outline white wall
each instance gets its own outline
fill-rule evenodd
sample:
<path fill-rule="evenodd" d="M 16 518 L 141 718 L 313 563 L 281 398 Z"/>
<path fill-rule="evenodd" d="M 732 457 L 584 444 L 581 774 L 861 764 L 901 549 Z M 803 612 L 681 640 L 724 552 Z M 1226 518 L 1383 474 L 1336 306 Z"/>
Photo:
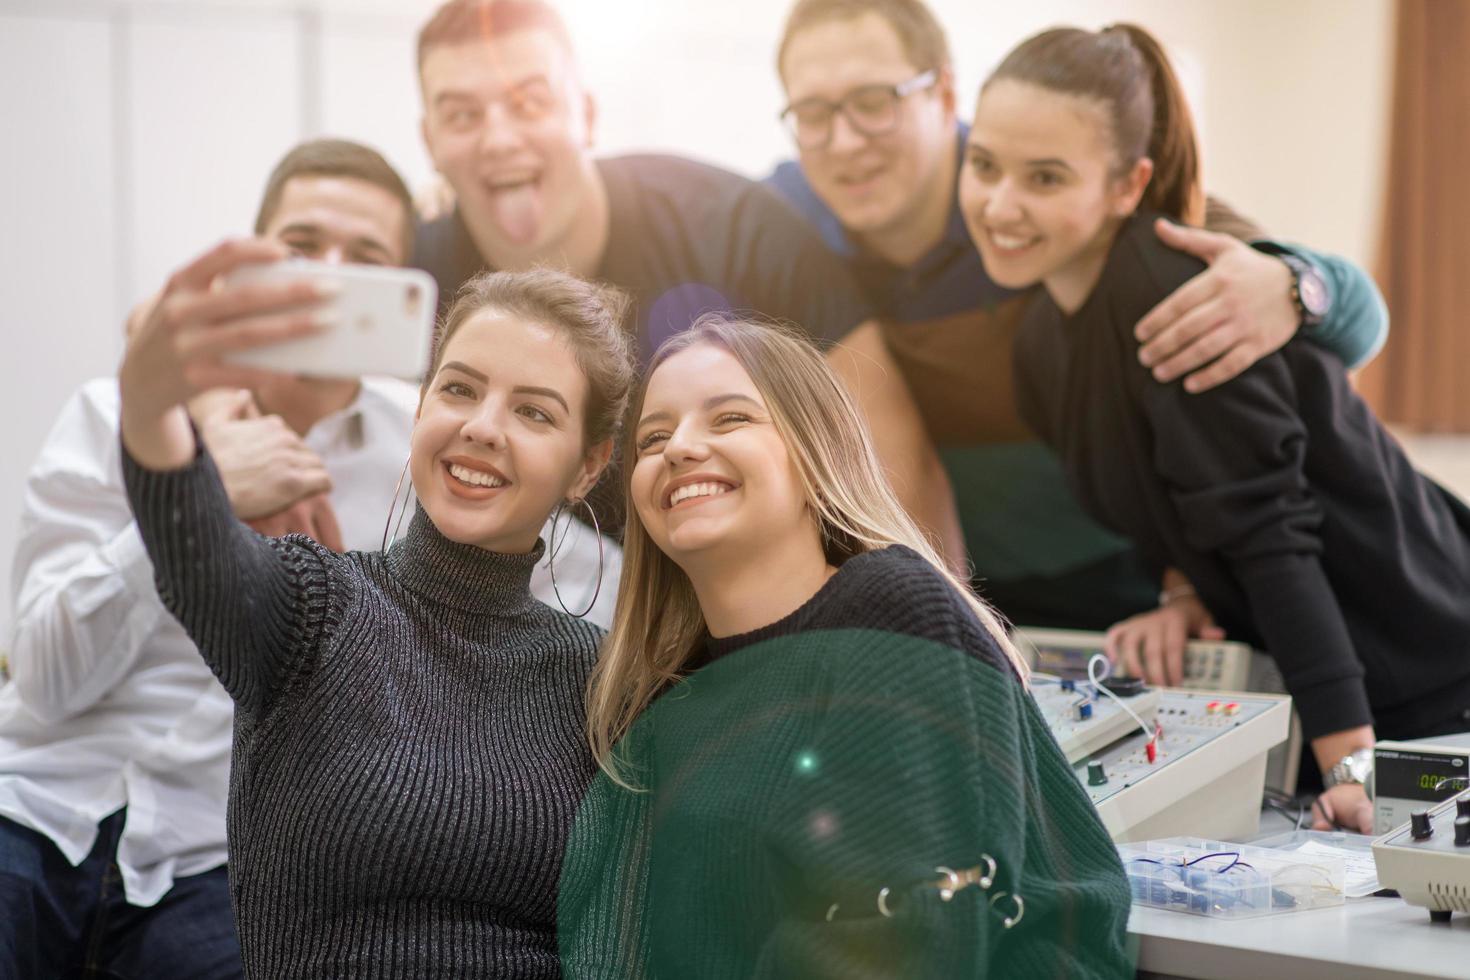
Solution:
<path fill-rule="evenodd" d="M 429 0 L 0 0 L 0 351 L 0 595 L 0 648 L 9 632 L 9 566 L 23 478 L 62 402 L 83 379 L 112 372 L 121 351 L 121 320 L 132 302 L 155 289 L 174 266 L 225 234 L 247 231 L 269 166 L 294 142 L 320 133 L 355 137 L 381 148 L 417 187 L 432 172 L 418 141 L 413 32 L 435 5 Z M 1391 19 L 1390 0 L 1112 0 L 1103 19 L 1097 0 L 930 0 L 949 30 L 966 105 L 988 68 L 1027 33 L 1062 22 L 1097 27 L 1107 20 L 1134 20 L 1154 30 L 1171 46 L 1200 115 L 1209 186 L 1272 231 L 1368 262 L 1379 208 Z M 591 85 L 601 101 L 599 144 L 606 153 L 653 147 L 691 154 L 758 177 L 789 151 L 775 117 L 783 101 L 772 61 L 788 0 L 711 3 L 683 0 L 561 0 Z"/>

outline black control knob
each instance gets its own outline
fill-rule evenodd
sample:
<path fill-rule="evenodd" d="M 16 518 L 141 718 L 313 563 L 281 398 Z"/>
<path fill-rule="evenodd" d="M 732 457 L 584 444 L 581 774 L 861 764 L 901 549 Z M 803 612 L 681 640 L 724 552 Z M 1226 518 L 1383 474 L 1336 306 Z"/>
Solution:
<path fill-rule="evenodd" d="M 1457 801 L 1457 817 L 1465 817 L 1470 816 L 1470 796 L 1462 796 Z"/>
<path fill-rule="evenodd" d="M 1460 847 L 1470 846 L 1470 816 L 1459 816 L 1454 820 L 1455 846 Z"/>
<path fill-rule="evenodd" d="M 1142 679 L 1135 677 L 1120 674 L 1108 678 L 1103 681 L 1103 686 L 1120 697 L 1133 697 L 1143 693 L 1147 689 Z"/>
<path fill-rule="evenodd" d="M 1108 778 L 1104 770 L 1102 762 L 1098 760 L 1093 760 L 1088 763 L 1088 784 L 1094 786 L 1102 785 L 1108 783 Z"/>
<path fill-rule="evenodd" d="M 1433 829 L 1428 809 L 1421 809 L 1411 812 L 1411 835 L 1414 840 L 1425 840 L 1433 835 Z"/>

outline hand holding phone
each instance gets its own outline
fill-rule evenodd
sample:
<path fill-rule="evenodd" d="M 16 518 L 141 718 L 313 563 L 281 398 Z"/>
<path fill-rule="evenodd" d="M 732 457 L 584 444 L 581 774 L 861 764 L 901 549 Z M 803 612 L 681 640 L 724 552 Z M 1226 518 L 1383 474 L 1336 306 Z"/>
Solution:
<path fill-rule="evenodd" d="M 373 374 L 418 380 L 428 367 L 433 323 L 437 305 L 437 286 L 433 278 L 420 270 L 361 265 L 338 265 L 302 260 L 239 267 L 227 276 L 228 284 L 282 284 L 307 281 L 321 285 L 333 294 L 317 308 L 318 315 L 331 325 L 313 334 L 226 354 L 226 359 L 237 364 L 297 375 L 352 378 Z"/>
<path fill-rule="evenodd" d="M 327 298 L 310 280 L 232 290 L 222 282 L 230 273 L 247 266 L 282 261 L 288 254 L 280 243 L 261 239 L 225 240 L 176 272 L 130 334 L 119 376 L 122 439 L 136 460 L 147 469 L 164 470 L 186 465 L 194 456 L 196 444 L 183 402 L 214 387 L 251 388 L 272 378 L 266 371 L 225 361 L 231 352 L 312 335 L 323 329 L 316 306 Z"/>

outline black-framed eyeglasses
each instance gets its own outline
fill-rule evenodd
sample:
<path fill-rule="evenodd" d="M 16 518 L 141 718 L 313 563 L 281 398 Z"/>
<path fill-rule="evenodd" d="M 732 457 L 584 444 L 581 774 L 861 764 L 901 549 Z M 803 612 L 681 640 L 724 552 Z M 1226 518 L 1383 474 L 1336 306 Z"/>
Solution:
<path fill-rule="evenodd" d="M 908 96 L 932 87 L 938 80 L 938 70 L 931 69 L 905 81 L 895 84 L 876 84 L 857 87 L 835 102 L 817 97 L 803 99 L 787 106 L 779 116 L 799 147 L 806 150 L 822 149 L 831 141 L 833 117 L 840 111 L 853 128 L 868 136 L 880 136 L 893 131 L 898 124 L 900 103 Z"/>

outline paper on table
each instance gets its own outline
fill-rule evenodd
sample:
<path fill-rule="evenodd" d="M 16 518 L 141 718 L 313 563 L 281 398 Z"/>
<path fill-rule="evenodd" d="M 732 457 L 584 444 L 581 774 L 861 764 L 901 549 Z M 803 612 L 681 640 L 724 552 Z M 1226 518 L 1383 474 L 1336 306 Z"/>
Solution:
<path fill-rule="evenodd" d="M 1344 860 L 1345 874 L 1345 896 L 1349 898 L 1364 897 L 1380 890 L 1375 862 L 1371 851 L 1333 846 L 1313 841 L 1308 841 L 1293 849 L 1293 853 L 1321 857 L 1336 857 Z"/>

